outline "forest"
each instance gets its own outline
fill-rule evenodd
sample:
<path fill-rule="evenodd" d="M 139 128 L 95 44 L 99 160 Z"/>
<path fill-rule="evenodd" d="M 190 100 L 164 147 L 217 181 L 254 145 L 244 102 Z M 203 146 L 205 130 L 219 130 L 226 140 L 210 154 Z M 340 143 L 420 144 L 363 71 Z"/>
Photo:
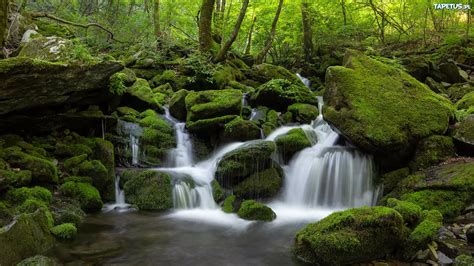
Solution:
<path fill-rule="evenodd" d="M 474 265 L 474 33 L 472 28 L 473 0 L 249 0 L 0 0 L 0 265 L 369 265 Z"/>

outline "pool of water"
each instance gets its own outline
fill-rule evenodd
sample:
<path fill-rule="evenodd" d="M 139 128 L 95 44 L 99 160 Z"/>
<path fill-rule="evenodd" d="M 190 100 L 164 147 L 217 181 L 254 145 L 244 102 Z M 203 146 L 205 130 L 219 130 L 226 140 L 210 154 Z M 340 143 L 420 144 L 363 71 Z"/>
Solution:
<path fill-rule="evenodd" d="M 63 263 L 83 264 L 82 263 L 101 265 L 105 264 L 134 265 L 302 265 L 291 256 L 291 246 L 297 231 L 302 228 L 311 220 L 319 219 L 328 214 L 324 212 L 315 213 L 304 222 L 297 222 L 286 219 L 281 219 L 271 223 L 248 222 L 237 218 L 236 214 L 226 214 L 218 210 L 189 210 L 185 211 L 162 213 L 150 213 L 138 211 L 124 212 L 109 212 L 90 215 L 80 227 L 78 235 L 74 241 L 67 243 L 60 243 L 50 253 Z"/>

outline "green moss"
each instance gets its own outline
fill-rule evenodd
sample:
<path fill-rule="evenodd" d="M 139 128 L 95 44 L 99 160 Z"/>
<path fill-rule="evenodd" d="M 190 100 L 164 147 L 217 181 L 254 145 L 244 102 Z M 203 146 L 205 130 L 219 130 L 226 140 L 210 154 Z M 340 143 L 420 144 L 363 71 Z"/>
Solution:
<path fill-rule="evenodd" d="M 27 198 L 22 204 L 17 207 L 17 211 L 21 213 L 32 213 L 39 209 L 43 209 L 47 211 L 48 209 L 48 207 L 46 203 L 40 200 L 33 198 Z"/>
<path fill-rule="evenodd" d="M 139 125 L 143 127 L 147 127 L 152 128 L 158 130 L 163 133 L 169 134 L 173 134 L 173 128 L 163 119 L 157 115 L 156 114 L 154 115 L 146 116 L 139 121 Z"/>
<path fill-rule="evenodd" d="M 92 149 L 88 146 L 83 144 L 77 143 L 68 143 L 58 142 L 55 147 L 55 154 L 59 156 L 66 157 L 78 156 L 84 154 L 90 155 L 93 153 Z"/>
<path fill-rule="evenodd" d="M 384 194 L 386 194 L 390 192 L 394 189 L 396 188 L 400 181 L 406 178 L 410 173 L 410 171 L 408 167 L 398 169 L 385 174 L 380 177 L 381 181 L 383 184 L 384 190 Z"/>
<path fill-rule="evenodd" d="M 259 65 L 254 66 L 248 73 L 250 78 L 258 82 L 263 83 L 267 82 L 273 79 L 284 79 L 288 80 L 294 84 L 302 86 L 303 84 L 296 75 L 283 67 L 264 63 Z"/>
<path fill-rule="evenodd" d="M 430 166 L 435 165 L 455 155 L 455 149 L 453 141 L 451 137 L 434 135 L 422 140 L 417 146 L 415 156 L 410 165 L 411 170 L 414 171 L 426 168 Z"/>
<path fill-rule="evenodd" d="M 236 197 L 235 195 L 231 195 L 227 197 L 226 197 L 223 203 L 222 210 L 226 213 L 233 213 L 237 211 L 237 210 L 234 206 L 234 202 L 236 201 Z"/>
<path fill-rule="evenodd" d="M 239 116 L 224 125 L 224 136 L 227 140 L 234 141 L 245 141 L 260 138 L 260 128 L 252 121 L 241 119 L 243 118 Z"/>
<path fill-rule="evenodd" d="M 60 204 L 55 210 L 53 214 L 54 216 L 54 220 L 56 225 L 66 223 L 70 223 L 74 224 L 78 226 L 82 223 L 86 216 L 86 214 L 82 210 L 78 204 L 77 206 L 75 202 L 71 203 L 73 204 L 64 203 Z"/>
<path fill-rule="evenodd" d="M 387 206 L 394 209 L 395 210 L 401 214 L 405 222 L 409 225 L 413 225 L 417 224 L 421 216 L 422 212 L 422 211 L 421 207 L 415 204 L 410 202 L 402 201 L 392 198 L 389 198 L 387 202 Z"/>
<path fill-rule="evenodd" d="M 275 142 L 278 150 L 286 162 L 290 160 L 294 155 L 296 153 L 308 147 L 311 147 L 312 145 L 305 133 L 303 129 L 299 128 L 290 130 L 286 135 L 279 136 L 275 140 Z"/>
<path fill-rule="evenodd" d="M 71 171 L 71 173 L 73 169 L 78 166 L 87 159 L 88 155 L 87 154 L 83 154 L 81 155 L 75 156 L 68 159 L 64 161 L 64 167 L 66 171 Z"/>
<path fill-rule="evenodd" d="M 468 115 L 455 129 L 453 138 L 461 142 L 472 145 L 474 144 L 474 114 L 470 115 Z"/>
<path fill-rule="evenodd" d="M 455 104 L 457 105 L 455 105 L 458 110 L 464 109 L 468 109 L 473 106 L 474 106 L 474 91 L 471 92 L 463 96 L 464 97 Z"/>
<path fill-rule="evenodd" d="M 424 210 L 436 210 L 440 212 L 445 218 L 453 218 L 460 214 L 461 212 L 469 202 L 470 193 L 468 192 L 447 191 L 437 190 L 424 190 L 405 194 L 401 198 L 402 200 L 414 203 L 420 206 Z"/>
<path fill-rule="evenodd" d="M 6 195 L 6 197 L 8 201 L 14 204 L 20 204 L 27 200 L 28 199 L 34 199 L 39 200 L 47 204 L 48 205 L 52 200 L 52 196 L 51 192 L 47 189 L 39 186 L 32 187 L 34 188 L 23 187 L 9 190 Z"/>
<path fill-rule="evenodd" d="M 234 194 L 240 198 L 251 199 L 256 199 L 269 198 L 277 195 L 282 185 L 282 174 L 281 169 L 270 168 L 265 170 L 255 173 L 251 175 L 234 187 Z"/>
<path fill-rule="evenodd" d="M 159 110 L 162 110 L 162 106 L 164 103 L 162 97 L 161 98 L 159 94 L 154 94 L 148 83 L 145 79 L 138 78 L 135 82 L 131 87 L 127 88 L 127 93 L 128 93 L 133 96 L 146 103 L 148 103 L 151 108 Z"/>
<path fill-rule="evenodd" d="M 128 78 L 126 74 L 124 73 L 119 72 L 114 74 L 109 78 L 109 91 L 111 94 L 118 95 L 123 95 L 127 90 L 127 88 L 124 83 L 127 79 Z"/>
<path fill-rule="evenodd" d="M 173 84 L 174 84 L 177 75 L 175 70 L 166 70 L 162 73 L 157 75 L 151 80 L 151 84 L 156 87 L 160 85 L 168 83 Z"/>
<path fill-rule="evenodd" d="M 0 170 L 0 190 L 4 190 L 10 186 L 17 187 L 25 186 L 29 184 L 31 181 L 32 174 L 31 171 L 27 170 L 14 171 L 10 170 Z"/>
<path fill-rule="evenodd" d="M 222 89 L 226 87 L 229 83 L 229 82 L 237 80 L 236 79 L 236 75 L 241 76 L 242 76 L 242 74 L 238 69 L 234 69 L 233 67 L 229 65 L 224 65 L 226 66 L 222 66 L 215 71 L 213 77 L 216 84 L 219 89 Z"/>
<path fill-rule="evenodd" d="M 187 122 L 194 122 L 203 119 L 207 119 L 231 115 L 240 115 L 242 106 L 242 94 L 240 91 L 232 89 L 227 89 L 223 90 L 213 90 L 194 92 L 189 92 L 185 99 L 187 114 Z"/>
<path fill-rule="evenodd" d="M 474 257 L 469 255 L 460 255 L 455 258 L 453 266 L 470 266 L 474 265 Z"/>
<path fill-rule="evenodd" d="M 318 109 L 316 106 L 308 104 L 307 104 L 298 103 L 288 106 L 287 110 L 292 116 L 292 121 L 297 122 L 304 124 L 308 124 L 312 121 L 316 119 L 319 113 Z"/>
<path fill-rule="evenodd" d="M 268 222 L 273 220 L 276 218 L 276 214 L 274 213 L 272 209 L 254 200 L 245 200 L 247 201 L 243 201 L 237 213 L 240 218 L 248 220 L 266 221 Z"/>
<path fill-rule="evenodd" d="M 302 85 L 296 85 L 287 80 L 281 79 L 275 79 L 271 80 L 257 88 L 256 92 L 253 98 L 258 105 L 267 106 L 278 111 L 286 111 L 288 107 L 293 104 L 298 103 L 317 104 L 317 100 L 312 93 L 308 88 Z"/>
<path fill-rule="evenodd" d="M 266 114 L 265 122 L 262 124 L 262 128 L 264 132 L 265 135 L 267 136 L 275 129 L 279 126 L 279 117 L 278 112 L 277 112 L 274 110 L 268 110 Z"/>
<path fill-rule="evenodd" d="M 400 70 L 363 55 L 355 51 L 347 51 L 345 58 L 345 66 L 335 66 L 328 69 L 326 76 L 326 88 L 324 98 L 326 102 L 324 114 L 326 119 L 335 126 L 356 145 L 370 152 L 383 156 L 392 166 L 394 162 L 400 162 L 411 154 L 413 142 L 435 134 L 442 134 L 447 130 L 453 110 L 452 104 L 445 98 L 432 92 L 429 88 L 408 74 Z"/>
<path fill-rule="evenodd" d="M 187 113 L 185 99 L 189 92 L 184 89 L 182 89 L 173 94 L 173 95 L 170 100 L 169 105 L 169 110 L 171 115 L 177 119 L 181 121 L 185 121 L 186 119 Z"/>
<path fill-rule="evenodd" d="M 313 264 L 328 265 L 340 265 L 364 262 L 386 257 L 391 254 L 396 250 L 398 245 L 405 237 L 405 229 L 402 216 L 396 211 L 390 208 L 378 206 L 376 207 L 366 207 L 356 208 L 334 213 L 316 223 L 309 225 L 297 233 L 293 249 L 297 257 L 302 260 Z"/>
<path fill-rule="evenodd" d="M 221 129 L 227 123 L 231 121 L 237 117 L 236 115 L 228 115 L 224 116 L 206 119 L 201 119 L 195 122 L 191 121 L 187 122 L 186 125 L 187 128 L 190 132 L 200 134 L 207 134 L 210 132 L 215 132 Z"/>
<path fill-rule="evenodd" d="M 0 152 L 0 156 L 9 163 L 10 167 L 15 168 L 19 168 L 23 170 L 30 170 L 32 174 L 32 179 L 37 182 L 54 183 L 58 182 L 58 172 L 56 167 L 51 161 L 25 153 L 14 147 L 9 147 L 11 148 L 4 149 L 3 152 Z"/>
<path fill-rule="evenodd" d="M 120 115 L 123 116 L 137 117 L 140 113 L 136 110 L 130 107 L 124 106 L 120 107 L 118 107 L 117 110 Z"/>
<path fill-rule="evenodd" d="M 72 174 L 78 176 L 82 176 L 91 177 L 93 185 L 101 191 L 103 191 L 110 182 L 112 178 L 109 176 L 107 168 L 98 160 L 92 160 L 90 161 L 84 161 L 72 170 Z"/>
<path fill-rule="evenodd" d="M 162 211 L 172 208 L 171 191 L 171 177 L 167 174 L 149 170 L 147 170 L 135 175 L 126 182 L 124 187 L 124 191 L 128 202 L 137 206 L 141 210 L 157 210 Z"/>
<path fill-rule="evenodd" d="M 438 230 L 442 227 L 443 217 L 440 212 L 434 210 L 429 211 L 425 211 L 423 219 L 415 228 L 410 234 L 403 245 L 403 257 L 406 259 L 411 259 L 415 255 L 416 251 L 420 250 L 425 248 L 427 244 L 434 240 L 438 233 Z"/>
<path fill-rule="evenodd" d="M 55 226 L 52 228 L 51 229 L 51 233 L 57 238 L 61 240 L 69 240 L 73 239 L 76 235 L 77 234 L 77 230 L 76 226 L 72 223 L 63 223 L 63 224 Z"/>
<path fill-rule="evenodd" d="M 448 88 L 448 94 L 450 98 L 453 102 L 457 102 L 461 100 L 464 96 L 474 92 L 474 86 L 468 83 L 457 83 L 459 84 L 455 84 Z"/>
<path fill-rule="evenodd" d="M 103 204 L 98 190 L 90 184 L 86 183 L 66 182 L 60 188 L 60 192 L 64 195 L 75 199 L 79 201 L 81 208 L 85 211 L 97 211 L 101 209 Z"/>
<path fill-rule="evenodd" d="M 222 188 L 219 183 L 215 180 L 212 180 L 211 184 L 213 197 L 216 202 L 220 202 L 224 197 L 224 192 Z"/>

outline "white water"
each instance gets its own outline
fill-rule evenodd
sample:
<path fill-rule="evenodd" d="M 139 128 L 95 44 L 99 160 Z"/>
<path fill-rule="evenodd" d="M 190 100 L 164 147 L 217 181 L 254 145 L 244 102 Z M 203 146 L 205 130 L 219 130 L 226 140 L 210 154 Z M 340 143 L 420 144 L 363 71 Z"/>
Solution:
<path fill-rule="evenodd" d="M 310 221 L 318 220 L 337 210 L 366 205 L 373 205 L 377 196 L 376 190 L 372 183 L 374 170 L 373 160 L 370 156 L 364 154 L 352 147 L 337 146 L 339 136 L 324 119 L 322 113 L 323 102 L 322 97 L 318 97 L 318 106 L 320 113 L 316 120 L 309 125 L 293 126 L 284 126 L 277 129 L 264 139 L 273 141 L 279 136 L 286 134 L 291 130 L 297 128 L 303 129 L 313 145 L 301 151 L 295 155 L 288 165 L 284 166 L 285 180 L 281 197 L 269 204 L 277 214 L 276 224 L 280 223 Z M 158 168 L 154 170 L 168 172 L 175 177 L 173 189 L 173 201 L 175 209 L 182 210 L 175 217 L 203 220 L 209 219 L 216 223 L 222 222 L 227 225 L 229 218 L 216 217 L 215 212 L 219 212 L 217 204 L 213 201 L 211 184 L 218 162 L 225 154 L 238 148 L 246 143 L 235 143 L 227 144 L 210 156 L 207 160 L 193 164 L 192 155 L 192 145 L 183 123 L 178 122 L 167 113 L 165 117 L 175 125 L 177 143 L 177 147 L 170 152 L 170 157 L 174 158 L 174 167 L 166 168 Z M 256 112 L 252 109 L 252 118 Z M 190 178 L 194 184 L 188 183 Z M 307 80 L 301 79 L 307 85 Z"/>
<path fill-rule="evenodd" d="M 104 211 L 108 212 L 113 210 L 124 211 L 131 208 L 130 204 L 127 204 L 125 200 L 125 195 L 124 191 L 120 188 L 120 176 L 117 175 L 115 179 L 115 187 L 114 185 L 115 191 L 115 203 L 111 204 L 108 204 L 104 205 Z"/>
<path fill-rule="evenodd" d="M 131 135 L 130 136 L 130 145 L 132 152 L 132 165 L 137 165 L 139 162 L 139 139 L 137 136 Z"/>
<path fill-rule="evenodd" d="M 131 155 L 131 165 L 139 165 L 140 147 L 140 137 L 143 133 L 143 129 L 138 125 L 134 123 L 126 122 L 127 121 L 118 120 L 117 127 L 117 131 L 119 135 L 124 136 L 128 136 L 128 144 L 127 151 L 130 151 Z"/>
<path fill-rule="evenodd" d="M 306 87 L 310 87 L 311 85 L 311 81 L 308 81 L 310 80 L 306 78 L 301 76 L 298 72 L 296 75 L 303 83 Z"/>

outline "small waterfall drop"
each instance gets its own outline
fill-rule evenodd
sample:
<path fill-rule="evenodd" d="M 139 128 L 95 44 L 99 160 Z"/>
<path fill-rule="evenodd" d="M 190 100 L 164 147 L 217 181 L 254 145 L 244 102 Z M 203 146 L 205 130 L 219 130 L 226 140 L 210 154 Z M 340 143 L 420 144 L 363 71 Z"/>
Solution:
<path fill-rule="evenodd" d="M 115 178 L 114 184 L 115 194 L 115 203 L 111 204 L 106 204 L 104 207 L 104 211 L 110 211 L 114 210 L 123 211 L 130 209 L 130 204 L 127 204 L 125 200 L 125 195 L 124 191 L 120 188 L 120 177 L 118 174 Z"/>
<path fill-rule="evenodd" d="M 193 164 L 193 147 L 192 142 L 190 136 L 186 130 L 186 126 L 184 122 L 180 122 L 170 115 L 168 108 L 165 108 L 165 119 L 172 123 L 174 127 L 177 145 L 176 148 L 170 150 L 168 154 L 168 164 L 172 166 L 177 167 L 189 166 Z"/>
<path fill-rule="evenodd" d="M 143 133 L 143 129 L 137 124 L 128 122 L 122 120 L 118 120 L 117 125 L 117 129 L 118 135 L 122 136 L 126 139 L 128 138 L 125 149 L 125 153 L 128 154 L 127 160 L 130 160 L 129 163 L 134 166 L 139 165 L 140 161 L 140 137 Z"/>
<path fill-rule="evenodd" d="M 303 83 L 306 87 L 311 87 L 311 81 L 308 79 L 302 76 L 298 73 L 296 75 Z"/>

